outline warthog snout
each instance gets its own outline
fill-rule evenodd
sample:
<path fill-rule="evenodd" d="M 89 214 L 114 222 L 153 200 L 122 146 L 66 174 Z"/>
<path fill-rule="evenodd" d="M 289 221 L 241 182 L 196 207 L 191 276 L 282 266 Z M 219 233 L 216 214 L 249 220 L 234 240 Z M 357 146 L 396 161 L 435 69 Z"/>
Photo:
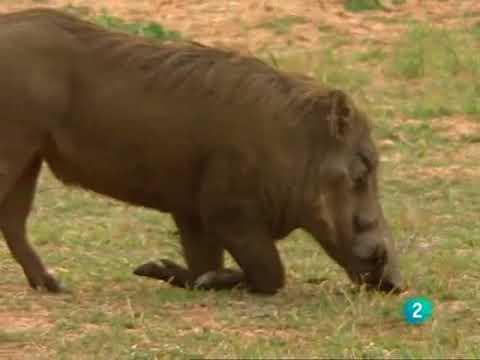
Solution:
<path fill-rule="evenodd" d="M 375 244 L 374 249 L 367 257 L 358 256 L 351 261 L 346 267 L 346 271 L 352 281 L 360 285 L 366 285 L 368 289 L 397 293 L 401 292 L 403 288 L 402 281 L 396 255 L 392 246 L 390 236 L 387 236 L 380 240 L 375 238 L 367 240 L 363 239 L 359 242 L 364 244 L 366 243 Z"/>

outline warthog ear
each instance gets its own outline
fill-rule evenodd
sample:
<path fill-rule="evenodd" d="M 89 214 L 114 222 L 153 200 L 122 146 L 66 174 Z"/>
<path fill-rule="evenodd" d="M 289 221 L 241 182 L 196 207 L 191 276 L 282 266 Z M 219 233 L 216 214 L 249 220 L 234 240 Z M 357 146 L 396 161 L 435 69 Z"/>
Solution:
<path fill-rule="evenodd" d="M 354 111 L 352 104 L 347 95 L 342 91 L 338 90 L 334 90 L 329 93 L 330 101 L 330 112 L 328 117 L 330 128 L 331 134 L 337 138 L 344 138 L 352 124 L 351 123 Z"/>

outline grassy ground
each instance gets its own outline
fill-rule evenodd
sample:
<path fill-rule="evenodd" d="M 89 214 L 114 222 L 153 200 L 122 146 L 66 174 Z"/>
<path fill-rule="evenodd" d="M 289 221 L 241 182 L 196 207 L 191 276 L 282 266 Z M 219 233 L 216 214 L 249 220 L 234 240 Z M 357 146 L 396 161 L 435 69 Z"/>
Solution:
<path fill-rule="evenodd" d="M 330 85 L 348 90 L 371 115 L 383 160 L 382 179 L 383 202 L 394 229 L 401 258 L 401 265 L 410 289 L 408 294 L 399 297 L 353 291 L 343 272 L 301 231 L 296 232 L 279 245 L 288 270 L 288 286 L 275 297 L 257 297 L 238 291 L 218 293 L 188 292 L 131 275 L 131 269 L 146 260 L 164 257 L 180 259 L 176 230 L 169 216 L 127 206 L 86 192 L 63 188 L 46 170 L 42 177 L 30 229 L 32 240 L 46 261 L 73 292 L 67 295 L 53 296 L 28 290 L 23 275 L 2 244 L 0 248 L 0 358 L 67 359 L 143 359 L 188 357 L 269 358 L 315 357 L 380 358 L 459 357 L 480 358 L 480 230 L 477 223 L 480 210 L 480 26 L 458 26 L 449 32 L 426 23 L 412 23 L 406 33 L 396 42 L 382 46 L 373 41 L 351 44 L 352 39 L 334 34 L 334 29 L 326 28 L 322 49 L 292 53 L 287 51 L 262 56 L 275 58 L 280 67 L 307 72 Z M 408 326 L 401 317 L 401 308 L 406 296 L 425 295 L 434 301 L 434 317 L 422 326 Z M 153 37 L 171 34 L 157 25 L 145 25 L 122 28 Z M 288 32 L 291 24 L 300 19 L 264 24 L 274 32 Z M 99 21 L 109 27 L 119 23 L 103 16 Z"/>

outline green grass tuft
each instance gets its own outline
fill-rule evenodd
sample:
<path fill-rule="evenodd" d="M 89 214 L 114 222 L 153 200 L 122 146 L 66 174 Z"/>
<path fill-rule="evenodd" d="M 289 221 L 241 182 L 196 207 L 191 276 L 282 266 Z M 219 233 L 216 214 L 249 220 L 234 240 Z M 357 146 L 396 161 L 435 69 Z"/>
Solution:
<path fill-rule="evenodd" d="M 480 112 L 479 98 L 480 92 L 480 59 L 477 53 L 475 35 L 469 30 L 447 30 L 424 24 L 414 24 L 401 40 L 394 47 L 394 55 L 390 62 L 389 75 L 401 81 L 407 81 L 406 86 L 411 88 L 404 90 L 406 98 L 404 102 L 400 107 L 406 116 L 422 119 L 426 119 L 457 114 L 465 114 L 478 116 Z"/>
<path fill-rule="evenodd" d="M 353 12 L 358 12 L 376 10 L 384 10 L 384 7 L 380 0 L 345 0 L 345 2 L 344 6 L 346 10 Z"/>
<path fill-rule="evenodd" d="M 301 16 L 291 15 L 281 17 L 261 24 L 257 26 L 259 27 L 273 30 L 277 35 L 287 34 L 293 26 L 300 24 L 304 24 L 308 22 L 307 18 Z"/>
<path fill-rule="evenodd" d="M 374 62 L 381 62 L 387 58 L 387 55 L 384 50 L 377 48 L 374 48 L 370 49 L 354 55 L 354 57 L 357 61 L 361 62 L 365 62 L 369 63 Z"/>
<path fill-rule="evenodd" d="M 161 41 L 173 41 L 181 39 L 181 34 L 176 31 L 167 29 L 161 24 L 154 22 L 129 22 L 117 17 L 108 14 L 105 12 L 101 15 L 96 17 L 95 22 L 104 27 L 111 29 L 145 37 L 148 38 Z"/>
<path fill-rule="evenodd" d="M 411 26 L 409 31 L 404 38 L 400 46 L 396 50 L 394 62 L 394 68 L 397 74 L 407 79 L 421 78 L 428 73 L 436 75 L 454 75 L 463 70 L 466 64 L 463 63 L 462 54 L 459 50 L 464 50 L 462 45 L 458 43 L 460 39 L 447 30 L 436 28 L 432 26 L 420 25 L 416 24 Z"/>

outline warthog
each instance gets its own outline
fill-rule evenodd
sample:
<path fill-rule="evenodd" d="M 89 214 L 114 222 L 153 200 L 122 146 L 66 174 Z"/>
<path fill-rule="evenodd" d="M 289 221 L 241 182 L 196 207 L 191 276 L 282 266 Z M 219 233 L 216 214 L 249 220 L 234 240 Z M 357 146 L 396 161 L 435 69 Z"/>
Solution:
<path fill-rule="evenodd" d="M 55 292 L 61 290 L 60 283 L 48 272 L 26 238 L 26 221 L 30 211 L 41 164 L 46 162 L 55 176 L 65 183 L 91 190 L 128 203 L 172 214 L 180 233 L 187 268 L 166 260 L 161 263 L 146 263 L 135 270 L 135 274 L 163 279 L 177 286 L 214 289 L 229 288 L 242 284 L 254 292 L 272 294 L 284 285 L 284 270 L 275 243 L 296 228 L 302 228 L 311 233 L 330 256 L 343 267 L 354 282 L 386 291 L 399 289 L 399 272 L 387 225 L 378 199 L 377 178 L 378 157 L 367 118 L 343 91 L 323 87 L 306 77 L 281 72 L 258 59 L 194 43 L 156 45 L 140 38 L 113 32 L 57 11 L 37 9 L 0 16 L 0 151 L 0 228 L 12 254 L 22 267 L 31 287 Z M 226 249 L 242 270 L 224 269 L 223 258 Z"/>

